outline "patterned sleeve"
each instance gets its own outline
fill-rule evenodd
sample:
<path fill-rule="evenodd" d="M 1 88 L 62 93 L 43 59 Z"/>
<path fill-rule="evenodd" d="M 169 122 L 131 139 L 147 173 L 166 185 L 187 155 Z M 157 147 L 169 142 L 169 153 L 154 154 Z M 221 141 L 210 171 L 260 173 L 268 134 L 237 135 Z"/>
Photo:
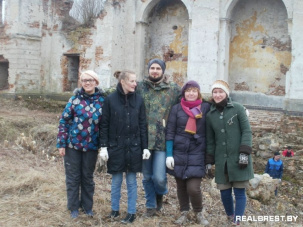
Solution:
<path fill-rule="evenodd" d="M 67 140 L 69 135 L 69 131 L 73 118 L 73 98 L 75 97 L 71 97 L 68 102 L 60 118 L 59 122 L 57 140 L 57 148 L 65 148 L 67 145 Z"/>

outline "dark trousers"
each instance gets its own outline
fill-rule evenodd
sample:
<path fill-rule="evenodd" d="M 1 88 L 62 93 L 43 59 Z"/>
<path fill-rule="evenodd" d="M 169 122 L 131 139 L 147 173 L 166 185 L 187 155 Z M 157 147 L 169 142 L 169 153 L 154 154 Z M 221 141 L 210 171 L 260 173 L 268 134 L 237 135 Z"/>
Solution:
<path fill-rule="evenodd" d="M 66 153 L 64 157 L 64 161 L 66 178 L 67 200 L 67 208 L 72 211 L 73 210 L 78 210 L 80 206 L 86 211 L 92 210 L 93 204 L 93 199 L 95 184 L 93 180 L 93 175 L 97 159 L 98 151 L 89 151 L 85 152 L 79 151 L 69 148 L 66 148 Z"/>
<path fill-rule="evenodd" d="M 191 202 L 192 206 L 194 212 L 201 212 L 202 210 L 202 202 L 201 183 L 202 179 L 200 178 L 192 178 L 184 180 L 183 180 L 179 178 L 174 178 L 176 179 L 177 187 L 177 194 L 179 202 L 180 207 L 180 211 L 189 211 L 190 206 L 189 205 L 189 201 Z"/>

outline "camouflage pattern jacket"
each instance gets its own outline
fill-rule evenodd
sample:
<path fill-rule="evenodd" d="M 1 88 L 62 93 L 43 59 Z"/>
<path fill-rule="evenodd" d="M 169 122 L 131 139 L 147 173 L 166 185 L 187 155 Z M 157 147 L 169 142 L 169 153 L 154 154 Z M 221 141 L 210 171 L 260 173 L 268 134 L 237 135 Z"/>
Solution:
<path fill-rule="evenodd" d="M 181 91 L 180 87 L 176 83 L 172 82 L 168 82 L 166 76 L 159 82 L 154 83 L 147 79 L 143 80 L 144 81 L 138 83 L 137 88 L 137 92 L 143 97 L 146 109 L 146 116 L 148 128 L 148 149 L 158 151 L 165 151 L 165 134 L 166 124 L 171 107 L 179 102 Z"/>

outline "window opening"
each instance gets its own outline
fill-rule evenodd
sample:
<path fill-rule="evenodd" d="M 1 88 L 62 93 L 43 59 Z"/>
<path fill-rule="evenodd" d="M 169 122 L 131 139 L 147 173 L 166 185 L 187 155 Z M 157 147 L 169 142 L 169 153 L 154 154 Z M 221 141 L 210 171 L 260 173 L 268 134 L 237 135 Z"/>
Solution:
<path fill-rule="evenodd" d="M 9 63 L 8 60 L 4 59 L 2 55 L 0 55 L 0 90 L 8 89 L 9 88 L 8 77 L 9 75 L 8 71 L 9 67 Z"/>

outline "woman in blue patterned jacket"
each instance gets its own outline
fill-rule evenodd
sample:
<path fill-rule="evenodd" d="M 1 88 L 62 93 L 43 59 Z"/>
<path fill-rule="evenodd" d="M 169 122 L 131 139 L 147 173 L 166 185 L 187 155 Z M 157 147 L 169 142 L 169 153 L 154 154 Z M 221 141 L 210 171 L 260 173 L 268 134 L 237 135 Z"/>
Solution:
<path fill-rule="evenodd" d="M 67 200 L 67 206 L 71 213 L 71 218 L 77 218 L 79 214 L 79 208 L 82 207 L 87 216 L 93 216 L 93 197 L 95 184 L 93 180 L 93 175 L 97 159 L 99 144 L 99 122 L 101 121 L 102 107 L 104 100 L 101 90 L 97 87 L 99 83 L 98 75 L 94 71 L 88 70 L 81 73 L 80 78 L 82 87 L 75 90 L 74 93 L 75 95 L 70 98 L 63 112 L 59 122 L 57 141 L 57 147 L 59 150 L 60 155 L 64 157 L 65 172 L 66 176 Z"/>

